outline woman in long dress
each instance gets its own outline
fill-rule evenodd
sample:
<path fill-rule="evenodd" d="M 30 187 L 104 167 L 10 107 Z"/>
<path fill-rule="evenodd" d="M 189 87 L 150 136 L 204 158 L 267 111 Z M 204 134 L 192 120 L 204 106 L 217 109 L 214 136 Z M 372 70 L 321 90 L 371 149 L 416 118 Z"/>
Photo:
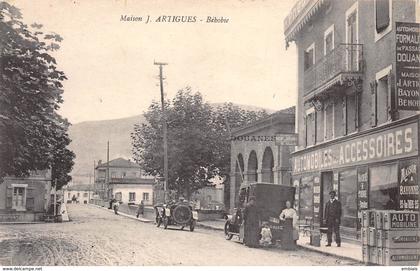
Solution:
<path fill-rule="evenodd" d="M 284 221 L 287 219 L 292 219 L 293 237 L 294 242 L 299 239 L 298 230 L 298 217 L 297 213 L 295 209 L 291 207 L 291 203 L 290 201 L 286 201 L 286 208 L 282 210 L 282 211 L 279 217 L 281 219 L 280 220 Z"/>

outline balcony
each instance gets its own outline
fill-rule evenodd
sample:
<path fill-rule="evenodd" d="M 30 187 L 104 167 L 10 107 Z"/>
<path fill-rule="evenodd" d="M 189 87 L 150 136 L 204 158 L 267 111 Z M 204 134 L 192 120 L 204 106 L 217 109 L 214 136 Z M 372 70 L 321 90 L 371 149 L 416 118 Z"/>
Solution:
<path fill-rule="evenodd" d="M 304 73 L 304 93 L 305 99 L 309 99 L 321 94 L 337 85 L 342 85 L 353 80 L 360 80 L 363 72 L 363 44 L 341 44 L 333 50 L 314 65 L 306 70 Z"/>

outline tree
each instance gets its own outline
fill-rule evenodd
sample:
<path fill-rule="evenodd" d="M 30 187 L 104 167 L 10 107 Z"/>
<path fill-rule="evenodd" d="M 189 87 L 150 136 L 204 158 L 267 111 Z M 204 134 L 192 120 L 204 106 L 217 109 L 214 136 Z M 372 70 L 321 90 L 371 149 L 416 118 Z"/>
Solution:
<path fill-rule="evenodd" d="M 211 106 L 204 102 L 200 93 L 193 93 L 189 87 L 179 91 L 174 99 L 166 104 L 168 131 L 168 162 L 169 188 L 177 191 L 179 195 L 184 194 L 189 198 L 193 192 L 205 186 L 210 185 L 209 179 L 213 177 L 213 172 L 210 167 L 213 160 L 211 133 L 208 133 L 208 128 L 211 124 Z M 135 160 L 150 174 L 163 176 L 162 122 L 161 109 L 157 103 L 153 103 L 145 114 L 147 123 L 135 126 L 135 130 L 132 134 L 133 144 L 133 155 Z"/>
<path fill-rule="evenodd" d="M 231 104 L 226 104 L 214 109 L 204 101 L 200 93 L 193 93 L 189 87 L 178 92 L 172 102 L 166 101 L 165 108 L 167 112 L 168 138 L 169 189 L 174 189 L 180 194 L 184 194 L 189 198 L 192 193 L 201 188 L 212 184 L 209 180 L 215 176 L 228 177 L 230 170 L 230 147 L 229 134 L 226 126 L 227 120 L 233 128 L 249 123 L 267 115 L 264 111 L 257 112 L 244 110 Z M 136 125 L 132 134 L 133 157 L 149 174 L 163 176 L 162 122 L 161 107 L 158 103 L 152 103 L 145 115 L 146 122 L 141 125 Z"/>
<path fill-rule="evenodd" d="M 56 60 L 49 53 L 59 49 L 59 43 L 63 40 L 58 34 L 41 32 L 42 25 L 35 23 L 31 25 L 32 30 L 25 24 L 21 22 L 22 16 L 17 8 L 5 2 L 0 2 L 0 140 L 0 178 L 7 175 L 26 176 L 32 170 L 43 170 L 51 167 L 53 178 L 57 178 L 59 185 L 67 183 L 70 179 L 69 173 L 73 165 L 74 154 L 66 148 L 70 141 L 67 132 L 69 123 L 56 112 L 63 101 L 62 97 L 63 89 L 62 82 L 67 79 L 64 73 L 57 69 Z"/>

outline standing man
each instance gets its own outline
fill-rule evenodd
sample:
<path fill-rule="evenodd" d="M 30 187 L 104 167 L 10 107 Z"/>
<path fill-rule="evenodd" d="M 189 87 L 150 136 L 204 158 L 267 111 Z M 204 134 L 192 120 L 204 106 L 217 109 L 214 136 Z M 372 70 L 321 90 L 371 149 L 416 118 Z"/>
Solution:
<path fill-rule="evenodd" d="M 144 202 L 145 201 L 141 200 L 140 204 L 139 204 L 136 217 L 138 218 L 141 214 L 142 217 L 144 214 Z"/>
<path fill-rule="evenodd" d="M 246 246 L 251 247 L 258 247 L 259 243 L 259 217 L 257 208 L 255 202 L 255 196 L 250 196 L 249 201 L 244 210 L 244 242 Z"/>
<path fill-rule="evenodd" d="M 342 212 L 341 204 L 336 198 L 336 192 L 332 190 L 329 194 L 330 196 L 330 200 L 326 203 L 324 215 L 328 229 L 327 230 L 327 236 L 328 244 L 325 246 L 331 246 L 332 240 L 332 236 L 333 230 L 335 235 L 335 240 L 337 244 L 337 248 L 341 246 L 341 241 L 340 237 L 339 228 L 341 220 L 341 216 Z"/>

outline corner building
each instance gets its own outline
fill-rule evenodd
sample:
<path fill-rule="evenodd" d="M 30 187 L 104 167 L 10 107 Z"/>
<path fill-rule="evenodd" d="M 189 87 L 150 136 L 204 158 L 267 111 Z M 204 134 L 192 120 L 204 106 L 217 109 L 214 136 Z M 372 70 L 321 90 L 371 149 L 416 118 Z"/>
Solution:
<path fill-rule="evenodd" d="M 302 0 L 297 2 L 284 21 L 285 38 L 288 45 L 293 41 L 297 47 L 298 59 L 298 96 L 296 114 L 296 130 L 299 136 L 298 146 L 292 154 L 292 182 L 298 192 L 297 203 L 300 220 L 311 223 L 315 228 L 323 226 L 323 211 L 331 190 L 336 190 L 343 209 L 341 228 L 343 236 L 350 239 L 359 239 L 360 219 L 361 211 L 365 209 L 419 210 L 419 182 L 418 178 L 419 160 L 419 111 L 398 110 L 396 103 L 396 22 L 404 22 L 415 23 L 419 17 L 419 5 L 414 0 Z"/>

